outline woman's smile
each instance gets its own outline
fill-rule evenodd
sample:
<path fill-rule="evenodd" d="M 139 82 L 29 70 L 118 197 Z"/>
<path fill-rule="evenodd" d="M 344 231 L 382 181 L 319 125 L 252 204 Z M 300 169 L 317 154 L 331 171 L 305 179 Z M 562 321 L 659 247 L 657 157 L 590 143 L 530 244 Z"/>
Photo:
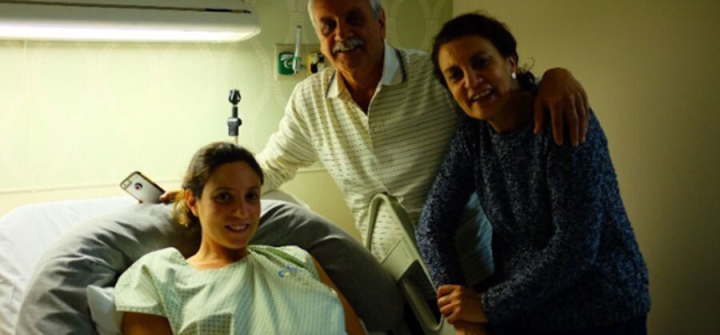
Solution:
<path fill-rule="evenodd" d="M 474 104 L 481 105 L 486 102 L 490 101 L 494 96 L 494 90 L 489 86 L 488 86 L 475 94 L 471 94 L 469 98 L 468 99 L 470 103 L 470 104 Z"/>
<path fill-rule="evenodd" d="M 244 233 L 249 230 L 251 226 L 250 222 L 245 224 L 239 224 L 225 225 L 226 229 L 233 233 Z"/>

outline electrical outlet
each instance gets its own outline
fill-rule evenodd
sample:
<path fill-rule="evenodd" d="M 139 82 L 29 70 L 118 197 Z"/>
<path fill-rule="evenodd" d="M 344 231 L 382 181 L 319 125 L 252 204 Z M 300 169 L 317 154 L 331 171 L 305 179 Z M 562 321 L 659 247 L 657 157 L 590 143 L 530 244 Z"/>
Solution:
<path fill-rule="evenodd" d="M 308 60 L 312 54 L 320 53 L 320 48 L 319 44 L 302 44 L 300 52 L 301 62 L 301 67 L 298 73 L 292 74 L 292 67 L 295 49 L 295 44 L 276 44 L 274 56 L 275 80 L 280 81 L 291 80 L 300 81 L 306 78 L 311 74 L 308 71 Z M 329 64 L 326 60 L 325 64 Z"/>

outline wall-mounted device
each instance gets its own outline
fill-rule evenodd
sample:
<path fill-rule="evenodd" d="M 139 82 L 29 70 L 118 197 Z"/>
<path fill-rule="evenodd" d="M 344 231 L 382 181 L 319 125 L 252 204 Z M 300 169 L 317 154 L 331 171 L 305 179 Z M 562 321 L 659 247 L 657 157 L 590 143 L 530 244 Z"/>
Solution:
<path fill-rule="evenodd" d="M 283 51 L 278 53 L 277 66 L 277 74 L 284 76 L 288 76 L 296 74 L 293 67 L 294 63 L 293 58 L 294 60 L 294 53 L 289 51 Z"/>
<path fill-rule="evenodd" d="M 307 69 L 309 75 L 321 72 L 325 69 L 326 63 L 324 55 L 320 52 L 313 52 L 309 54 L 308 61 Z"/>
<path fill-rule="evenodd" d="M 296 25 L 296 37 L 295 48 L 292 67 L 293 69 L 293 73 L 296 74 L 300 72 L 304 67 L 302 63 L 301 50 L 301 35 L 302 29 L 301 25 Z"/>
<path fill-rule="evenodd" d="M 287 45 L 279 46 L 281 45 L 276 46 L 277 62 L 276 80 L 280 77 L 294 76 L 296 78 L 304 78 L 304 76 L 298 76 L 305 67 L 305 66 L 302 62 L 302 51 L 303 47 L 302 40 L 302 28 L 301 24 L 296 26 L 295 44 L 291 46 Z M 292 51 L 288 50 L 292 47 Z"/>
<path fill-rule="evenodd" d="M 277 66 L 275 80 L 288 79 L 302 80 L 308 76 L 322 71 L 326 65 L 324 56 L 320 51 L 320 46 L 316 44 L 302 44 L 302 26 L 296 25 L 296 33 L 295 44 L 276 44 Z M 303 63 L 303 55 L 305 57 L 307 64 Z"/>
<path fill-rule="evenodd" d="M 296 51 L 296 45 L 290 44 L 276 44 L 275 51 L 277 63 L 275 74 L 275 80 L 300 80 L 304 79 L 310 75 L 320 72 L 330 65 L 324 56 L 320 51 L 320 46 L 317 44 L 301 44 L 299 54 L 303 64 L 297 73 L 293 67 Z"/>
<path fill-rule="evenodd" d="M 228 131 L 228 135 L 237 146 L 238 140 L 239 128 L 242 124 L 241 120 L 238 116 L 238 109 L 237 105 L 241 100 L 241 95 L 239 89 L 232 89 L 230 91 L 228 99 L 232 106 L 231 116 L 227 119 Z"/>
<path fill-rule="evenodd" d="M 219 42 L 232 42 L 251 38 L 260 32 L 259 20 L 256 11 L 243 0 L 0 0 L 0 39 L 39 40 L 121 41 Z"/>

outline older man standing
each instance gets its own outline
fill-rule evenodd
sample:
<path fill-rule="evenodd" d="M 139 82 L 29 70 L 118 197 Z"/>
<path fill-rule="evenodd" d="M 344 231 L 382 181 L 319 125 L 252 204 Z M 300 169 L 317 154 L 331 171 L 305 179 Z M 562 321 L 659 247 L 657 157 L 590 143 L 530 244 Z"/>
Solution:
<path fill-rule="evenodd" d="M 310 0 L 308 7 L 323 52 L 334 67 L 300 82 L 292 94 L 279 128 L 258 157 L 266 174 L 266 190 L 274 189 L 294 177 L 297 169 L 320 160 L 336 182 L 354 216 L 357 228 L 365 235 L 370 201 L 375 194 L 383 192 L 396 197 L 412 221 L 416 223 L 428 192 L 456 127 L 457 115 L 455 103 L 444 88 L 433 77 L 432 64 L 427 54 L 422 51 L 393 48 L 386 43 L 386 18 L 380 0 Z M 587 115 L 585 92 L 566 70 L 556 69 L 547 72 L 539 89 L 536 105 L 536 123 L 541 130 L 543 107 L 551 109 L 558 143 L 562 143 L 564 118 L 568 121 L 571 141 L 575 146 L 585 132 Z"/>

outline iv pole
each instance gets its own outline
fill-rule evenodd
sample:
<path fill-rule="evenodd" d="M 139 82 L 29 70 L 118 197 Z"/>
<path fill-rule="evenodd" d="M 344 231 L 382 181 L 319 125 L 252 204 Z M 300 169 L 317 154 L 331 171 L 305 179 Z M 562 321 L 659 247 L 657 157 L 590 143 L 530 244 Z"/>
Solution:
<path fill-rule="evenodd" d="M 238 130 L 242 122 L 240 118 L 238 118 L 238 109 L 237 105 L 241 100 L 241 96 L 239 90 L 235 89 L 231 89 L 229 93 L 229 101 L 232 105 L 232 112 L 231 117 L 229 117 L 227 121 L 228 129 L 228 134 L 233 140 L 234 144 L 238 145 Z"/>

